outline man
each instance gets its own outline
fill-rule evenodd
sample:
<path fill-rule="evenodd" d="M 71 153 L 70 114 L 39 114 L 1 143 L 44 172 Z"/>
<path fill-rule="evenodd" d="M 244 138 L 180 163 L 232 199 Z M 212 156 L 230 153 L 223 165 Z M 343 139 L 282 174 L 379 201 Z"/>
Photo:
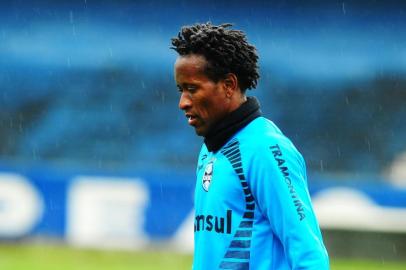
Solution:
<path fill-rule="evenodd" d="M 179 55 L 175 64 L 175 78 L 180 94 L 179 108 L 183 110 L 189 124 L 194 127 L 197 135 L 205 137 L 198 160 L 195 196 L 195 249 L 193 270 L 236 269 L 244 270 L 297 269 L 308 269 L 321 270 L 329 268 L 328 256 L 322 241 L 320 230 L 313 211 L 307 186 L 305 162 L 294 146 L 271 121 L 261 116 L 259 105 L 255 97 L 246 97 L 246 90 L 255 88 L 259 78 L 257 62 L 258 58 L 255 47 L 249 44 L 243 32 L 230 29 L 230 23 L 216 26 L 209 23 L 183 27 L 177 38 L 172 39 L 173 48 Z"/>

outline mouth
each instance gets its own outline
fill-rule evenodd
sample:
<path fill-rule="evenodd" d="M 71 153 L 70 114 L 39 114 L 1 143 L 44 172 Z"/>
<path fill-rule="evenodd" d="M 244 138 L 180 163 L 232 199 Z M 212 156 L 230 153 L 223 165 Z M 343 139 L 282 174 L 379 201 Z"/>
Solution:
<path fill-rule="evenodd" d="M 185 115 L 188 120 L 188 124 L 194 126 L 195 126 L 197 121 L 197 117 L 191 114 L 187 114 Z"/>

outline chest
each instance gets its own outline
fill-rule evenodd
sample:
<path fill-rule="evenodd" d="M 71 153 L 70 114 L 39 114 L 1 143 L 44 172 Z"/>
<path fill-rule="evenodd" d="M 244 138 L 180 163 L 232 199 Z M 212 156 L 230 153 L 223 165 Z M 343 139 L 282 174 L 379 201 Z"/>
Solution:
<path fill-rule="evenodd" d="M 207 157 L 199 161 L 196 184 L 195 197 L 195 207 L 197 211 L 204 212 L 214 210 L 222 211 L 230 209 L 234 211 L 242 211 L 245 207 L 245 197 L 240 180 L 235 170 L 229 160 L 223 155 L 221 153 L 217 154 L 207 155 Z"/>

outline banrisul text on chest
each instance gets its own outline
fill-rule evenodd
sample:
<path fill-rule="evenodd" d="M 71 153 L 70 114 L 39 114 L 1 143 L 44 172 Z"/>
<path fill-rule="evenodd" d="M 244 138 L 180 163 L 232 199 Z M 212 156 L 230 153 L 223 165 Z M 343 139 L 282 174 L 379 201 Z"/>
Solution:
<path fill-rule="evenodd" d="M 232 228 L 232 210 L 227 210 L 225 216 L 223 217 L 211 215 L 196 215 L 195 217 L 194 230 L 195 232 L 200 231 L 212 231 L 218 233 L 222 233 L 231 234 Z"/>

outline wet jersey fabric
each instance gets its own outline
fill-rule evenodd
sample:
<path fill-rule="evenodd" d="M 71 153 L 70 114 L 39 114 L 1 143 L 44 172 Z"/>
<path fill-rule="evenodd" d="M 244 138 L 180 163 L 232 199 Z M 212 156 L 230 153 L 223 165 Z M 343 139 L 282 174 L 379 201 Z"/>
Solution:
<path fill-rule="evenodd" d="M 318 270 L 329 269 L 328 257 L 311 203 L 308 191 L 305 163 L 301 155 L 288 138 L 283 135 L 273 122 L 261 116 L 253 120 L 235 134 L 217 151 L 209 151 L 204 143 L 199 155 L 197 169 L 197 180 L 195 194 L 195 220 L 194 224 L 195 250 L 193 264 L 193 270 L 237 269 L 242 270 L 274 270 L 307 269 Z"/>

